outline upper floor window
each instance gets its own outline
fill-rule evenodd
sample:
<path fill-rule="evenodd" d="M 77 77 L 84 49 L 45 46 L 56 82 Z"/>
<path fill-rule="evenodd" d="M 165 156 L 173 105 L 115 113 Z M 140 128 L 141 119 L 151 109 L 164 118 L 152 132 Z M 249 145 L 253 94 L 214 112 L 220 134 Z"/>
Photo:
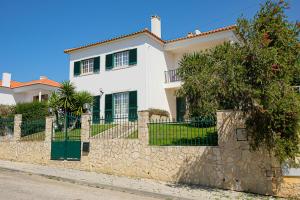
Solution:
<path fill-rule="evenodd" d="M 137 49 L 135 48 L 136 49 L 132 49 L 125 51 L 118 52 L 111 54 L 107 54 L 105 64 L 106 62 L 106 70 L 109 70 L 115 68 L 123 67 L 132 66 L 137 64 Z"/>
<path fill-rule="evenodd" d="M 92 59 L 87 59 L 89 60 L 85 60 L 81 61 L 81 70 L 82 74 L 86 74 L 93 73 L 94 69 L 94 60 Z"/>
<path fill-rule="evenodd" d="M 95 57 L 93 58 L 87 59 L 74 62 L 74 67 L 73 72 L 74 76 L 78 76 L 86 74 L 99 73 L 100 69 L 100 57 Z"/>
<path fill-rule="evenodd" d="M 114 67 L 118 67 L 127 66 L 129 65 L 129 51 L 125 51 L 121 52 L 115 53 L 113 59 L 114 57 Z"/>

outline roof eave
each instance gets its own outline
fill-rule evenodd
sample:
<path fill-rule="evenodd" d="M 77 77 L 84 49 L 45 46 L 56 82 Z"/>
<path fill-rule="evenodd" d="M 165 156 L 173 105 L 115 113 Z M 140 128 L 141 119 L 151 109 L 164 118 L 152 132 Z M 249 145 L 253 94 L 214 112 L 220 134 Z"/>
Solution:
<path fill-rule="evenodd" d="M 144 29 L 144 30 L 129 34 L 114 38 L 107 40 L 106 40 L 99 42 L 86 45 L 79 47 L 68 49 L 64 50 L 64 53 L 69 54 L 74 52 L 77 51 L 84 49 L 93 47 L 98 46 L 99 46 L 120 40 L 125 39 L 129 39 L 141 34 L 146 34 L 150 36 L 154 39 L 163 44 L 166 42 L 151 32 L 147 29 Z"/>

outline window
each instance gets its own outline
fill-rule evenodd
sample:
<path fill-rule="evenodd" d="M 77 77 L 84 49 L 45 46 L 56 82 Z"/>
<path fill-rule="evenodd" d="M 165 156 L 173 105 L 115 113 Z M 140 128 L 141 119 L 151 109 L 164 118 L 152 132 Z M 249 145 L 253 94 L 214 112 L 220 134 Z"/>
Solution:
<path fill-rule="evenodd" d="M 85 60 L 81 61 L 81 70 L 82 74 L 86 74 L 93 73 L 94 69 L 94 60 L 92 59 L 87 59 L 89 60 Z"/>
<path fill-rule="evenodd" d="M 39 101 L 39 96 L 33 96 L 33 101 L 36 102 L 34 101 Z"/>
<path fill-rule="evenodd" d="M 47 101 L 48 99 L 48 94 L 45 94 L 41 95 L 41 101 Z M 38 96 L 33 96 L 33 101 L 36 102 L 34 101 L 39 101 L 39 96 L 37 95 Z"/>
<path fill-rule="evenodd" d="M 124 52 L 115 53 L 114 56 L 114 67 L 118 67 L 127 66 L 129 65 L 129 51 L 122 51 Z"/>
<path fill-rule="evenodd" d="M 48 94 L 43 94 L 45 95 L 41 95 L 42 102 L 43 101 L 47 101 L 48 99 Z"/>
<path fill-rule="evenodd" d="M 126 92 L 122 93 L 118 93 L 114 94 L 113 101 L 114 99 L 114 117 L 117 118 L 121 118 L 128 117 L 129 109 L 129 94 L 128 92 L 124 93 Z"/>

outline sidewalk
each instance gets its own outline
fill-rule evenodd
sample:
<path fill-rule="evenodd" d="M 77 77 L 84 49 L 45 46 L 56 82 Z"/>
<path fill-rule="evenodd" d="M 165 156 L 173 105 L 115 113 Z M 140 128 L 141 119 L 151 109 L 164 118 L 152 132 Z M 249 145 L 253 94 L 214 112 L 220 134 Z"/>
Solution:
<path fill-rule="evenodd" d="M 31 164 L 7 161 L 0 160 L 0 168 L 28 173 L 35 174 L 49 178 L 77 184 L 120 191 L 137 194 L 141 194 L 145 196 L 167 199 L 178 199 L 182 200 L 189 199 L 197 200 L 202 199 L 274 199 L 271 197 L 261 196 L 245 193 L 226 190 L 207 188 L 208 187 L 182 186 L 146 179 L 137 179 L 125 177 L 120 177 L 111 175 L 101 174 L 93 172 L 82 171 L 69 169 L 65 169 Z"/>

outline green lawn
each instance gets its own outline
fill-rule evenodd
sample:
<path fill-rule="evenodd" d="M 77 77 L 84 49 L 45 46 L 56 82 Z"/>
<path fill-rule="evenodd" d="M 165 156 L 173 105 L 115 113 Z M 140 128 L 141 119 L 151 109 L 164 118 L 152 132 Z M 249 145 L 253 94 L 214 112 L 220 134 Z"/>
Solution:
<path fill-rule="evenodd" d="M 40 131 L 42 132 L 35 133 L 25 136 L 21 137 L 21 141 L 44 141 L 45 139 L 45 133 L 44 131 Z"/>
<path fill-rule="evenodd" d="M 91 135 L 92 137 L 101 133 L 102 133 L 107 130 L 116 126 L 116 124 L 93 124 L 91 128 Z"/>
<path fill-rule="evenodd" d="M 67 135 L 68 139 L 73 140 L 80 140 L 81 138 L 81 130 L 80 128 L 76 128 L 76 129 L 71 130 L 67 132 Z M 57 133 L 56 131 L 53 139 L 58 140 L 65 140 L 65 132 L 63 131 L 57 131 Z"/>
<path fill-rule="evenodd" d="M 149 144 L 152 145 L 165 146 L 169 145 L 180 146 L 217 146 L 217 131 L 215 126 L 198 128 L 198 127 L 192 126 L 188 124 L 167 124 L 169 123 L 161 124 L 155 124 L 151 123 L 153 124 L 149 124 Z"/>
<path fill-rule="evenodd" d="M 126 139 L 138 139 L 138 130 L 136 130 L 129 135 L 128 136 Z"/>

